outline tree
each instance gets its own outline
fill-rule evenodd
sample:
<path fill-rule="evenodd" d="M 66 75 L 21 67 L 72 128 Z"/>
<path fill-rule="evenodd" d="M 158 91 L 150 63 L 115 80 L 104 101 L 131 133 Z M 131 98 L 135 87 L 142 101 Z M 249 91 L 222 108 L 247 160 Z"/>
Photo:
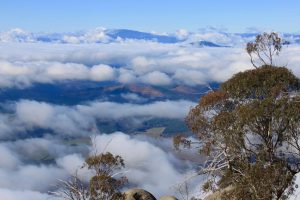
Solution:
<path fill-rule="evenodd" d="M 249 42 L 246 47 L 246 50 L 249 56 L 250 56 L 250 60 L 253 66 L 256 68 L 261 65 L 274 65 L 274 57 L 279 55 L 280 52 L 282 48 L 283 44 L 286 44 L 279 36 L 277 33 L 273 32 L 269 33 L 265 33 L 257 35 L 255 41 L 253 42 Z"/>
<path fill-rule="evenodd" d="M 208 174 L 210 178 L 204 186 L 208 190 L 214 190 L 231 187 L 222 194 L 222 199 L 261 199 L 265 200 L 276 199 L 286 199 L 293 191 L 295 185 L 293 181 L 296 173 L 300 172 L 300 110 L 299 85 L 299 79 L 285 67 L 278 67 L 270 65 L 263 65 L 255 69 L 236 74 L 230 79 L 222 84 L 218 90 L 209 93 L 201 98 L 198 105 L 191 109 L 186 119 L 188 126 L 201 142 L 200 151 L 208 156 L 208 160 L 202 167 L 199 173 Z M 270 37 L 266 34 L 259 35 L 250 52 L 255 52 L 260 57 L 261 50 L 266 50 L 270 53 L 268 57 L 271 65 L 273 62 L 273 53 L 281 50 L 281 41 L 272 33 Z M 270 46 L 275 45 L 275 50 L 270 50 Z M 268 62 L 260 58 L 263 64 Z M 268 40 L 265 44 L 265 36 Z M 274 44 L 268 42 L 274 40 Z M 181 137 L 179 141 L 184 141 Z"/>
<path fill-rule="evenodd" d="M 58 191 L 54 192 L 53 194 L 63 199 L 68 200 L 121 200 L 125 199 L 124 194 L 120 192 L 120 188 L 128 181 L 125 176 L 117 178 L 120 173 L 120 169 L 124 168 L 124 161 L 121 157 L 117 155 L 115 156 L 108 152 L 107 153 L 95 154 L 87 158 L 83 166 L 93 171 L 94 175 L 90 180 L 89 184 L 85 184 L 79 179 L 77 175 L 72 176 L 70 180 L 66 181 L 61 181 L 61 183 Z"/>
<path fill-rule="evenodd" d="M 287 189 L 292 189 L 294 175 L 300 170 L 299 165 L 300 158 L 299 137 L 300 106 L 299 97 L 293 95 L 289 92 L 296 91 L 299 87 L 299 80 L 289 71 L 284 67 L 263 66 L 257 69 L 239 73 L 229 80 L 222 84 L 219 90 L 208 94 L 202 98 L 197 106 L 191 110 L 187 118 L 187 122 L 192 131 L 197 134 L 202 143 L 201 151 L 211 157 L 202 172 L 205 173 L 220 174 L 218 184 L 214 186 L 223 188 L 231 185 L 235 186 L 232 194 L 250 194 L 245 198 L 240 197 L 237 199 L 281 199 L 289 194 Z"/>
<path fill-rule="evenodd" d="M 121 179 L 114 178 L 119 173 L 115 173 L 124 167 L 124 161 L 119 155 L 115 156 L 108 152 L 104 154 L 96 155 L 88 157 L 85 162 L 88 168 L 93 170 L 95 172 L 95 176 L 92 177 L 90 181 L 90 200 L 119 200 L 124 199 L 124 195 L 119 191 L 120 187 L 128 180 L 124 177 L 119 178 Z"/>
<path fill-rule="evenodd" d="M 89 193 L 88 186 L 81 181 L 78 177 L 76 173 L 75 175 L 71 176 L 69 180 L 59 180 L 60 184 L 58 186 L 58 190 L 54 192 L 51 193 L 59 198 L 66 200 L 88 200 L 89 198 Z"/>

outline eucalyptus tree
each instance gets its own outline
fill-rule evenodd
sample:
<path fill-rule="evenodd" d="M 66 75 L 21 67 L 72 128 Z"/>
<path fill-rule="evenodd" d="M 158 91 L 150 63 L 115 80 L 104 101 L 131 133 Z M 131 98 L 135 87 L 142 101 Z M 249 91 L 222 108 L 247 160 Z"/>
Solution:
<path fill-rule="evenodd" d="M 272 33 L 270 35 L 264 34 L 258 36 L 256 42 L 247 45 L 247 51 L 250 46 L 254 48 L 247 53 L 255 52 L 260 56 L 261 51 L 267 50 L 271 55 L 265 54 L 270 62 L 261 59 L 263 65 L 247 71 L 238 73 L 222 84 L 218 90 L 213 91 L 202 97 L 197 105 L 191 109 L 186 119 L 188 126 L 200 141 L 200 152 L 207 156 L 207 162 L 201 167 L 200 174 L 208 174 L 210 179 L 203 185 L 203 189 L 213 191 L 227 188 L 222 194 L 222 199 L 251 199 L 256 200 L 287 199 L 295 187 L 294 180 L 295 176 L 300 170 L 300 110 L 299 79 L 287 68 L 272 65 L 273 61 L 272 56 L 281 50 L 281 39 Z M 177 148 L 179 143 L 187 144 L 188 140 L 177 136 L 174 140 Z M 267 43 L 266 50 L 262 47 L 266 42 L 264 38 L 275 42 Z"/>

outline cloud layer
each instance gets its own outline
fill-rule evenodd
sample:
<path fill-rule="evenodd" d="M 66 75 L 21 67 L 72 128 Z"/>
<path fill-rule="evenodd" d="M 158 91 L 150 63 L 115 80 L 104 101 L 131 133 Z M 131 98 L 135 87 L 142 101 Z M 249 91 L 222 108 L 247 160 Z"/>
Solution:
<path fill-rule="evenodd" d="M 6 142 L 0 144 L 0 155 L 5 155 L 0 164 L 0 194 L 1 198 L 16 200 L 35 199 L 46 199 L 51 197 L 48 191 L 56 191 L 59 178 L 65 180 L 72 174 L 77 172 L 82 181 L 88 182 L 91 172 L 85 168 L 81 168 L 84 162 L 84 156 L 83 152 L 88 152 L 93 153 L 94 151 L 101 152 L 109 151 L 124 158 L 126 167 L 124 174 L 129 180 L 130 187 L 140 187 L 149 190 L 158 197 L 167 194 L 178 194 L 174 187 L 183 180 L 187 174 L 193 172 L 192 166 L 189 161 L 180 161 L 172 151 L 171 143 L 170 139 L 162 139 L 159 146 L 151 143 L 149 139 L 145 138 L 132 137 L 123 133 L 119 132 L 108 135 L 98 135 L 93 140 L 95 149 L 86 146 L 76 147 L 67 145 L 48 138 L 19 140 L 14 142 Z M 53 156 L 51 164 L 42 164 L 36 165 L 25 160 L 28 159 L 32 161 L 38 158 L 38 151 L 40 154 L 47 153 Z M 49 144 L 52 148 L 46 148 Z"/>
<path fill-rule="evenodd" d="M 244 33 L 228 33 L 225 29 L 221 29 L 210 27 L 200 29 L 196 32 L 191 32 L 184 29 L 180 29 L 173 33 L 159 33 L 153 32 L 149 33 L 125 29 L 107 29 L 102 27 L 98 27 L 87 31 L 70 32 L 66 33 L 33 33 L 17 28 L 0 32 L 0 42 L 36 43 L 58 43 L 81 44 L 86 43 L 90 44 L 97 43 L 105 43 L 129 41 L 136 40 L 147 41 L 151 41 L 163 43 L 184 43 L 182 44 L 204 41 L 212 42 L 220 45 L 231 46 L 238 46 L 243 45 L 247 42 L 254 39 L 257 34 L 265 31 L 269 32 L 271 30 L 261 30 L 254 28 L 250 28 Z M 292 43 L 299 43 L 300 34 L 294 33 L 281 33 L 282 37 Z"/>
<path fill-rule="evenodd" d="M 64 81 L 95 81 L 99 82 L 112 81 L 125 84 L 136 83 L 146 84 L 155 86 L 190 85 L 202 85 L 208 82 L 223 82 L 238 72 L 253 68 L 245 51 L 244 48 L 210 48 L 208 47 L 200 48 L 188 45 L 170 44 L 165 44 L 153 42 L 137 41 L 126 41 L 121 43 L 99 44 L 87 45 L 83 44 L 79 45 L 61 44 L 42 44 L 0 43 L 0 88 L 17 87 L 28 87 L 36 83 L 49 83 L 53 84 Z M 286 65 L 298 76 L 300 76 L 299 68 L 300 46 L 292 46 L 283 49 L 282 54 L 277 61 L 277 65 Z"/>
<path fill-rule="evenodd" d="M 85 157 L 93 150 L 87 144 L 69 145 L 64 139 L 69 138 L 85 138 L 91 135 L 97 135 L 93 141 L 99 152 L 106 151 L 121 155 L 125 160 L 127 173 L 131 186 L 141 187 L 149 190 L 157 196 L 176 193 L 173 186 L 193 172 L 193 162 L 180 160 L 172 150 L 170 139 L 162 139 L 158 141 L 150 138 L 137 136 L 130 136 L 120 132 L 109 134 L 100 133 L 98 126 L 99 120 L 116 121 L 132 120 L 137 123 L 146 119 L 160 118 L 171 119 L 183 119 L 189 110 L 196 103 L 188 100 L 170 100 L 166 99 L 145 104 L 148 100 L 132 92 L 121 94 L 123 98 L 135 103 L 121 103 L 98 99 L 90 102 L 83 102 L 78 105 L 70 106 L 42 102 L 32 99 L 19 99 L 15 101 L 3 101 L 0 105 L 0 178 L 0 197 L 7 200 L 48 199 L 54 198 L 47 192 L 56 190 L 57 179 L 66 179 L 69 175 L 74 173 L 81 167 Z M 79 82 L 92 81 L 105 83 L 138 84 L 157 86 L 164 88 L 180 85 L 197 86 L 212 82 L 223 82 L 236 73 L 252 68 L 243 46 L 246 41 L 253 39 L 254 35 L 242 36 L 238 34 L 226 34 L 219 31 L 201 31 L 197 33 L 191 33 L 185 30 L 180 30 L 174 34 L 164 35 L 172 38 L 177 37 L 176 42 L 170 43 L 140 39 L 127 39 L 115 37 L 109 30 L 98 28 L 87 32 L 55 35 L 34 34 L 18 29 L 0 33 L 0 92 L 9 88 L 21 89 L 30 87 L 37 83 L 55 84 L 75 81 Z M 295 44 L 283 49 L 281 56 L 276 62 L 280 65 L 286 65 L 300 78 L 300 47 Z M 212 48 L 206 47 L 200 48 L 192 43 L 203 40 L 234 47 L 228 48 Z M 86 169 L 81 169 L 78 174 L 82 180 L 87 181 L 91 175 Z M 41 131 L 42 135 L 34 135 L 36 131 Z M 199 189 L 191 188 L 192 192 Z"/>
<path fill-rule="evenodd" d="M 184 100 L 174 101 L 159 101 L 148 104 L 141 104 L 121 103 L 102 101 L 96 101 L 81 105 L 71 106 L 54 105 L 48 103 L 31 100 L 21 100 L 15 103 L 8 103 L 3 106 L 8 108 L 7 113 L 0 114 L 0 138 L 3 139 L 14 138 L 19 134 L 23 135 L 32 130 L 39 129 L 47 130 L 55 133 L 59 135 L 64 135 L 73 137 L 87 135 L 95 134 L 99 133 L 97 126 L 97 120 L 110 120 L 119 121 L 131 119 L 141 120 L 146 119 L 153 118 L 182 119 L 186 116 L 191 106 L 195 106 L 194 102 Z"/>

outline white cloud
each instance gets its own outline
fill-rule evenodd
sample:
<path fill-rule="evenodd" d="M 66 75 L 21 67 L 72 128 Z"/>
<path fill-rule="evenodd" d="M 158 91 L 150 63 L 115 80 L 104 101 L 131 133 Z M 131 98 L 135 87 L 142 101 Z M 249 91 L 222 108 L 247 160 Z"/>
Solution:
<path fill-rule="evenodd" d="M 97 118 L 112 119 L 122 119 L 130 117 L 134 117 L 138 118 L 145 117 L 167 118 L 174 119 L 182 119 L 185 117 L 191 106 L 195 105 L 195 103 L 189 101 L 181 100 L 179 101 L 158 101 L 153 103 L 141 105 L 139 104 L 135 104 L 125 103 L 123 104 L 111 102 L 94 102 L 89 105 L 82 105 L 76 106 L 79 112 L 85 115 L 91 115 Z"/>
<path fill-rule="evenodd" d="M 53 83 L 57 81 L 74 80 L 85 80 L 100 81 L 115 80 L 115 70 L 111 67 L 107 65 L 97 65 L 90 67 L 88 67 L 82 64 L 70 63 L 51 62 L 45 61 L 23 62 L 17 62 L 1 61 L 0 59 L 0 87 L 27 87 L 35 83 Z"/>
<path fill-rule="evenodd" d="M 5 171 L 4 172 L 0 170 L 0 173 L 3 178 L 2 182 L 0 179 L 0 187 L 3 188 L 13 188 L 21 190 L 34 190 L 44 192 L 48 192 L 49 188 L 54 187 L 53 183 L 54 184 L 58 182 L 58 179 L 66 179 L 68 175 L 65 172 L 65 171 L 54 166 L 50 166 L 42 165 L 39 166 L 35 165 L 27 165 L 23 166 L 20 166 L 19 170 L 15 171 L 13 175 L 9 172 Z"/>
<path fill-rule="evenodd" d="M 0 45 L 0 87 L 27 87 L 35 83 L 50 83 L 54 84 L 59 81 L 70 80 L 113 81 L 127 84 L 132 83 L 144 83 L 152 85 L 159 85 L 163 86 L 173 84 L 178 84 L 197 85 L 212 81 L 219 82 L 223 82 L 238 72 L 253 68 L 250 63 L 249 58 L 243 47 L 227 48 L 198 48 L 190 45 L 172 44 L 164 44 L 152 42 L 138 41 L 125 41 L 118 43 L 81 45 L 61 44 L 19 44 L 4 43 Z M 278 64 L 286 65 L 291 69 L 299 76 L 300 72 L 297 67 L 299 62 L 299 46 L 292 46 L 283 49 L 282 54 L 278 60 Z"/>
<path fill-rule="evenodd" d="M 0 143 L 0 155 L 5 155 L 0 163 L 0 194 L 1 198 L 5 197 L 13 199 L 40 198 L 40 199 L 53 197 L 46 193 L 57 190 L 58 179 L 66 180 L 72 174 L 76 173 L 83 181 L 88 182 L 92 174 L 90 170 L 83 168 L 84 158 L 79 150 L 74 147 L 69 147 L 65 144 L 59 142 L 55 139 L 45 138 L 30 138 L 32 139 L 19 140 L 12 142 Z M 95 149 L 91 146 L 89 149 L 92 154 L 95 150 L 99 153 L 106 151 L 110 151 L 111 153 L 120 155 L 124 158 L 126 167 L 124 175 L 128 177 L 130 185 L 148 190 L 157 196 L 177 193 L 172 186 L 182 181 L 186 174 L 192 171 L 192 165 L 187 161 L 182 161 L 178 159 L 172 151 L 172 143 L 170 139 L 162 139 L 158 141 L 144 137 L 133 137 L 119 132 L 108 135 L 97 135 L 93 140 Z M 24 156 L 28 159 L 28 155 L 31 155 L 33 160 L 37 158 L 39 154 L 47 154 L 47 152 L 55 157 L 55 162 L 51 164 L 35 164 L 31 162 L 25 161 Z"/>
<path fill-rule="evenodd" d="M 151 68 L 157 64 L 154 60 L 146 58 L 147 57 L 142 56 L 138 56 L 134 58 L 133 58 L 131 62 L 132 62 L 132 67 L 131 67 L 136 74 L 141 75 L 145 74 L 146 73 L 151 72 Z"/>
<path fill-rule="evenodd" d="M 158 86 L 170 85 L 172 82 L 171 78 L 166 74 L 162 72 L 156 71 L 154 71 L 149 73 L 139 77 L 139 78 L 141 81 L 141 82 L 152 85 L 160 85 Z"/>
<path fill-rule="evenodd" d="M 110 41 L 110 37 L 106 34 L 106 29 L 102 27 L 99 27 L 93 30 L 91 30 L 84 34 L 83 39 L 84 37 L 84 41 L 91 43 L 103 42 L 107 42 Z"/>
<path fill-rule="evenodd" d="M 28 87 L 36 83 L 55 83 L 68 80 L 115 81 L 122 83 L 139 83 L 164 86 L 174 84 L 197 85 L 212 81 L 222 82 L 228 79 L 235 73 L 252 68 L 247 55 L 243 47 L 227 48 L 197 48 L 188 44 L 193 41 L 207 40 L 221 44 L 243 45 L 245 41 L 236 35 L 226 35 L 221 33 L 207 32 L 194 34 L 183 31 L 178 31 L 178 38 L 188 38 L 185 43 L 177 44 L 162 44 L 154 42 L 131 40 L 122 40 L 110 43 L 111 39 L 106 35 L 105 30 L 100 28 L 85 34 L 66 34 L 62 40 L 71 44 L 25 43 L 34 41 L 36 36 L 21 30 L 14 30 L 9 33 L 0 33 L 0 40 L 13 43 L 0 42 L 0 88 L 13 87 Z M 52 189 L 58 178 L 66 178 L 70 173 L 74 173 L 84 160 L 84 155 L 89 151 L 85 145 L 73 147 L 62 144 L 59 136 L 86 136 L 90 134 L 97 134 L 96 120 L 110 120 L 158 118 L 183 119 L 195 102 L 181 100 L 177 101 L 159 101 L 148 104 L 140 104 L 145 100 L 135 93 L 126 93 L 121 96 L 134 103 L 120 103 L 104 101 L 87 102 L 81 105 L 71 106 L 57 105 L 31 100 L 21 100 L 5 104 L 6 112 L 0 114 L 0 139 L 14 139 L 14 141 L 0 142 L 0 197 L 5 200 L 46 199 L 50 197 L 46 192 Z M 127 175 L 132 184 L 145 188 L 157 195 L 174 193 L 168 188 L 180 180 L 189 169 L 184 163 L 165 151 L 165 144 L 151 143 L 149 139 L 144 140 L 119 133 L 115 133 L 111 135 L 99 135 L 96 139 L 96 143 L 101 150 L 112 139 L 106 150 L 123 156 L 129 171 Z M 300 47 L 292 45 L 283 51 L 278 63 L 286 65 L 299 77 Z M 23 137 L 27 137 L 26 132 L 38 128 L 46 129 L 58 134 L 41 138 L 34 138 L 20 139 L 16 138 L 19 133 Z M 50 164 L 37 164 L 35 158 L 41 154 L 50 155 L 55 161 Z M 88 179 L 87 171 L 82 171 L 80 175 Z"/>
<path fill-rule="evenodd" d="M 47 194 L 34 191 L 26 190 L 22 190 L 6 189 L 2 189 L 1 187 L 0 192 L 0 196 L 2 199 L 9 200 L 49 200 L 49 199 L 53 200 L 57 200 L 59 199 Z"/>
<path fill-rule="evenodd" d="M 25 101 L 25 100 L 16 104 L 16 114 L 19 119 L 23 122 L 27 124 L 31 124 L 35 126 L 41 127 L 45 127 L 50 121 L 53 117 L 55 111 L 51 105 L 45 103 L 41 103 L 33 101 Z"/>
<path fill-rule="evenodd" d="M 179 69 L 178 69 L 174 75 L 174 78 L 183 83 L 187 85 L 192 85 L 199 84 L 199 85 L 207 83 L 206 82 L 206 78 L 204 74 L 200 71 L 193 70 Z"/>
<path fill-rule="evenodd" d="M 141 121 L 144 119 L 155 118 L 178 119 L 183 119 L 187 114 L 191 106 L 195 106 L 195 102 L 185 100 L 171 101 L 158 101 L 147 104 L 140 104 L 144 99 L 132 95 L 128 97 L 137 103 L 120 103 L 105 101 L 96 101 L 74 106 L 65 106 L 57 105 L 31 100 L 21 100 L 15 103 L 7 104 L 10 109 L 8 113 L 4 114 L 5 113 L 0 114 L 0 121 L 1 139 L 11 139 L 15 137 L 19 134 L 26 135 L 26 132 L 38 128 L 50 130 L 60 135 L 79 136 L 95 134 L 99 132 L 97 128 L 97 120 L 114 120 L 116 121 L 125 119 L 134 121 L 136 120 Z"/>
<path fill-rule="evenodd" d="M 22 100 L 18 102 L 17 101 L 15 110 L 16 114 L 16 123 L 26 128 L 30 128 L 35 127 L 41 128 L 50 129 L 58 133 L 70 135 L 79 135 L 87 133 L 91 128 L 95 126 L 94 120 L 90 116 L 84 115 L 72 107 L 62 106 L 53 105 L 41 102 L 25 100 Z"/>
<path fill-rule="evenodd" d="M 120 69 L 119 72 L 120 74 L 118 80 L 120 83 L 124 83 L 126 84 L 133 83 L 137 82 L 137 77 L 132 70 L 124 69 Z"/>
<path fill-rule="evenodd" d="M 111 66 L 100 64 L 102 65 L 96 65 L 91 68 L 90 72 L 91 80 L 96 81 L 101 81 L 114 80 L 115 78 L 115 72 L 114 68 L 110 67 Z"/>
<path fill-rule="evenodd" d="M 175 32 L 175 36 L 180 40 L 188 39 L 187 38 L 189 34 L 189 31 L 185 29 L 180 29 Z"/>
<path fill-rule="evenodd" d="M 147 101 L 147 99 L 140 96 L 134 93 L 123 93 L 125 94 L 121 94 L 121 97 L 125 99 L 130 102 L 136 102 L 141 103 Z"/>
<path fill-rule="evenodd" d="M 34 42 L 35 40 L 32 34 L 19 28 L 15 28 L 15 29 L 8 30 L 10 31 L 0 33 L 0 42 Z"/>
<path fill-rule="evenodd" d="M 74 175 L 76 174 L 78 177 L 80 179 L 87 183 L 89 181 L 93 174 L 92 175 L 92 171 L 88 170 L 87 168 L 83 166 L 85 161 L 85 159 L 79 154 L 72 154 L 65 156 L 56 160 L 57 165 L 62 168 L 66 170 L 69 174 Z"/>
<path fill-rule="evenodd" d="M 12 170 L 17 168 L 17 167 L 20 163 L 20 162 L 17 157 L 16 154 L 6 147 L 2 145 L 0 145 L 0 158 L 1 156 L 0 163 L 0 169 L 6 169 L 4 170 L 10 169 Z"/>
<path fill-rule="evenodd" d="M 72 150 L 68 152 L 68 145 L 57 145 L 56 142 L 50 139 L 32 138 L 33 139 L 17 140 L 13 142 L 0 142 L 0 149 L 1 160 L 0 165 L 0 197 L 5 200 L 12 199 L 22 200 L 35 199 L 57 199 L 47 193 L 57 189 L 59 179 L 65 180 L 73 173 L 75 168 L 78 167 L 79 163 L 83 164 L 84 160 L 79 154 L 76 154 L 76 148 L 71 146 Z M 37 159 L 43 154 L 47 155 L 47 152 L 53 153 L 56 151 L 53 155 L 58 156 L 57 163 L 47 164 L 36 163 Z M 30 161 L 26 161 L 28 154 L 35 155 Z M 85 175 L 83 171 L 80 175 Z M 67 155 L 60 157 L 66 153 Z M 86 176 L 85 179 L 91 176 Z M 43 145 L 47 144 L 47 146 Z"/>
<path fill-rule="evenodd" d="M 35 74 L 38 75 L 45 76 L 45 80 L 47 78 L 54 80 L 68 80 L 70 79 L 75 80 L 88 79 L 88 77 L 89 69 L 85 66 L 80 64 L 68 63 L 64 64 L 60 63 L 45 63 L 45 65 L 39 67 L 45 67 L 46 69 L 40 74 Z"/>
<path fill-rule="evenodd" d="M 12 142 L 0 143 L 0 155 L 8 155 L 2 157 L 2 162 L 0 162 L 0 196 L 3 198 L 22 200 L 28 198 L 34 199 L 55 198 L 47 193 L 50 191 L 55 191 L 58 186 L 58 180 L 65 180 L 71 175 L 77 173 L 80 179 L 87 183 L 92 175 L 92 172 L 86 168 L 82 168 L 84 161 L 83 155 L 74 147 L 69 147 L 65 144 L 60 144 L 55 140 L 47 138 L 30 138 L 32 139 L 19 140 Z M 127 135 L 123 133 L 118 132 L 108 135 L 98 135 L 93 139 L 94 145 L 89 148 L 90 154 L 95 152 L 95 150 L 99 153 L 106 151 L 120 155 L 124 158 L 126 167 L 124 175 L 128 177 L 131 187 L 139 187 L 148 190 L 157 196 L 176 193 L 173 187 L 184 179 L 186 174 L 192 171 L 192 165 L 187 161 L 182 161 L 178 159 L 172 150 L 172 143 L 170 139 L 152 140 L 146 137 L 135 137 Z M 55 161 L 51 164 L 35 164 L 33 153 L 37 159 L 37 153 L 46 154 L 47 152 L 56 156 Z M 33 155 L 31 162 L 25 161 L 24 154 L 28 159 L 28 154 Z M 70 152 L 67 148 L 72 148 Z"/>

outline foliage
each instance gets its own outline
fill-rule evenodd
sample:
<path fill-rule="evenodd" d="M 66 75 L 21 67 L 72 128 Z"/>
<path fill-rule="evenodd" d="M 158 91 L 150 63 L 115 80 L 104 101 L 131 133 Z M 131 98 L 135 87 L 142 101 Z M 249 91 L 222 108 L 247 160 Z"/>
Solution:
<path fill-rule="evenodd" d="M 76 176 L 78 175 L 75 175 L 70 178 L 70 179 L 66 181 L 64 180 L 60 180 L 60 183 L 57 191 L 51 193 L 58 197 L 65 200 L 88 200 L 89 198 L 89 190 L 88 190 L 86 185 Z"/>
<path fill-rule="evenodd" d="M 108 152 L 106 153 L 96 154 L 88 157 L 85 161 L 84 166 L 93 171 L 94 176 L 91 177 L 89 184 L 85 184 L 79 179 L 77 175 L 73 176 L 69 181 L 61 181 L 60 189 L 56 192 L 54 192 L 55 195 L 63 199 L 68 200 L 121 200 L 125 199 L 124 194 L 120 192 L 120 189 L 127 181 L 126 177 L 118 177 L 122 168 L 124 168 L 124 161 L 121 157 L 117 155 L 115 156 Z"/>
<path fill-rule="evenodd" d="M 90 200 L 109 200 L 122 199 L 124 198 L 122 194 L 119 190 L 122 185 L 126 182 L 126 177 L 121 177 L 120 179 L 116 179 L 114 173 L 124 167 L 124 161 L 119 155 L 115 156 L 108 152 L 108 153 L 98 155 L 94 155 L 87 158 L 85 162 L 88 168 L 94 170 L 96 175 L 91 178 L 90 183 Z"/>
<path fill-rule="evenodd" d="M 278 34 L 274 32 L 270 32 L 272 33 L 265 33 L 257 35 L 255 41 L 253 42 L 249 42 L 246 47 L 246 50 L 249 56 L 250 56 L 251 62 L 256 69 L 259 65 L 274 65 L 274 57 L 279 55 L 280 52 L 282 48 L 283 44 L 285 44 Z"/>
<path fill-rule="evenodd" d="M 180 135 L 175 135 L 173 138 L 173 145 L 175 149 L 176 150 L 180 150 L 180 147 L 183 146 L 185 148 L 190 148 L 192 143 L 190 140 L 186 139 L 187 138 L 183 135 L 178 134 Z"/>
<path fill-rule="evenodd" d="M 283 67 L 277 67 L 268 65 L 264 65 L 254 70 L 250 70 L 243 72 L 237 74 L 221 85 L 219 90 L 210 93 L 202 97 L 198 105 L 191 110 L 186 119 L 188 126 L 198 137 L 202 143 L 200 151 L 210 157 L 200 173 L 209 173 L 212 177 L 204 187 L 213 190 L 233 186 L 234 189 L 224 194 L 224 198 L 231 199 L 284 199 L 292 193 L 294 184 L 293 181 L 294 175 L 300 171 L 300 147 L 299 143 L 300 135 L 300 103 L 299 95 L 296 95 L 299 90 L 299 79 L 292 74 L 289 70 Z"/>

